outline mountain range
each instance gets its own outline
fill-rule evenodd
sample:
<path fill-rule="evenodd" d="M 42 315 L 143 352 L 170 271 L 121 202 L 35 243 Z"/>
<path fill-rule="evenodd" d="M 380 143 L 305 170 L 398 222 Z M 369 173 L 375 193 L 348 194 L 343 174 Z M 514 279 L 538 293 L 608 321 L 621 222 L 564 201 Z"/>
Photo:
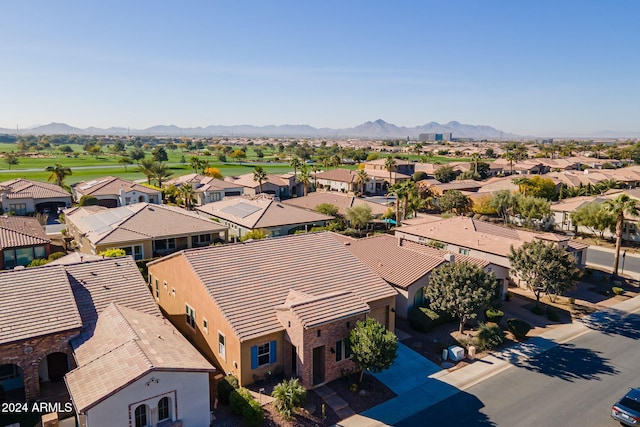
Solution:
<path fill-rule="evenodd" d="M 380 119 L 372 122 L 370 121 L 351 128 L 332 129 L 328 128 L 317 128 L 307 125 L 269 125 L 265 126 L 239 125 L 230 126 L 216 125 L 204 127 L 196 127 L 182 128 L 172 125 L 159 125 L 143 129 L 129 129 L 122 127 L 112 127 L 105 129 L 91 127 L 84 129 L 73 127 L 64 123 L 52 123 L 19 130 L 20 134 L 50 135 L 55 134 L 100 135 L 145 135 L 178 137 L 182 136 L 197 137 L 229 136 L 244 137 L 290 137 L 335 138 L 416 139 L 423 133 L 452 133 L 454 138 L 489 139 L 493 140 L 508 139 L 522 139 L 523 137 L 510 133 L 506 133 L 489 126 L 464 124 L 454 121 L 444 124 L 433 122 L 414 127 L 397 126 Z M 0 128 L 0 133 L 15 134 L 15 129 Z"/>

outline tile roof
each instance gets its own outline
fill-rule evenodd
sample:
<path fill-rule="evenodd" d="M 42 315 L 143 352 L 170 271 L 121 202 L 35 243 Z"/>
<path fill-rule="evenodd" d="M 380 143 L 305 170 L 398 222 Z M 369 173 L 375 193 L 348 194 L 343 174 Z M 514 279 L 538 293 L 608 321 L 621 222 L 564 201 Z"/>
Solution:
<path fill-rule="evenodd" d="M 84 326 L 94 324 L 99 314 L 111 303 L 116 303 L 151 315 L 160 316 L 160 312 L 135 262 L 131 256 L 126 256 L 115 258 L 107 258 L 100 260 L 64 265 Z"/>
<path fill-rule="evenodd" d="M 20 178 L 7 181 L 0 182 L 0 187 L 4 187 L 3 190 L 8 192 L 5 197 L 12 198 L 32 198 L 36 199 L 57 198 L 65 197 L 70 200 L 71 196 L 67 191 L 56 185 L 42 182 L 29 180 Z"/>
<path fill-rule="evenodd" d="M 284 330 L 276 315 L 275 308 L 284 303 L 291 289 L 313 295 L 346 290 L 353 292 L 366 302 L 396 295 L 396 291 L 357 259 L 328 232 L 321 232 L 279 237 L 227 245 L 186 250 L 150 263 L 150 267 L 177 255 L 185 258 L 241 341 Z"/>
<path fill-rule="evenodd" d="M 196 213 L 172 206 L 144 203 L 138 203 L 117 208 L 100 210 L 80 208 L 74 208 L 65 211 L 66 219 L 75 225 L 93 244 L 115 244 L 125 241 L 178 236 L 193 233 L 216 233 L 224 231 L 226 227 L 212 221 L 202 218 Z"/>
<path fill-rule="evenodd" d="M 135 191 L 153 195 L 161 193 L 161 191 L 156 189 L 150 188 L 132 181 L 125 180 L 119 177 L 107 176 L 105 177 L 86 182 L 81 182 L 74 185 L 75 191 L 80 194 L 97 196 L 104 195 L 118 195 L 121 189 L 127 192 Z"/>
<path fill-rule="evenodd" d="M 48 239 L 43 227 L 36 218 L 16 216 L 0 216 L 0 249 L 40 245 L 45 245 L 50 243 L 50 239 Z"/>
<path fill-rule="evenodd" d="M 370 312 L 370 307 L 359 297 L 354 293 L 350 291 L 338 291 L 315 296 L 292 290 L 290 290 L 284 305 L 280 307 L 276 307 L 277 310 L 290 310 L 303 326 L 305 328 L 310 328 L 342 319 Z"/>
<path fill-rule="evenodd" d="M 365 165 L 380 165 L 384 166 L 386 162 L 387 157 L 382 157 L 377 159 L 365 162 Z M 396 165 L 409 165 L 416 164 L 413 162 L 396 158 L 395 161 Z"/>
<path fill-rule="evenodd" d="M 167 180 L 167 185 L 173 184 L 179 187 L 179 186 L 187 184 L 192 184 L 196 192 L 200 192 L 230 189 L 245 188 L 242 185 L 227 181 L 194 173 L 181 176 L 168 181 Z"/>
<path fill-rule="evenodd" d="M 416 251 L 400 246 L 400 240 L 396 237 L 386 234 L 360 239 L 356 239 L 332 233 L 333 237 L 342 244 L 350 252 L 377 274 L 389 283 L 402 288 L 406 288 L 429 273 L 445 261 L 442 256 L 438 257 Z"/>
<path fill-rule="evenodd" d="M 519 229 L 508 228 L 462 216 L 457 217 L 397 228 L 396 232 L 404 233 L 455 245 L 505 257 L 509 255 L 511 248 L 518 249 L 523 243 L 539 239 L 553 241 L 568 241 L 570 238 L 549 233 L 535 233 Z"/>
<path fill-rule="evenodd" d="M 444 259 L 448 255 L 454 255 L 454 262 L 466 262 L 484 269 L 492 263 L 486 260 L 444 250 L 419 243 L 403 239 L 401 243 L 402 247 L 429 255 L 438 258 Z"/>
<path fill-rule="evenodd" d="M 371 202 L 365 199 L 358 198 L 354 196 L 332 191 L 317 191 L 306 194 L 307 196 L 284 200 L 280 203 L 310 210 L 315 210 L 319 204 L 327 203 L 336 206 L 340 215 L 345 215 L 347 208 L 360 205 L 365 205 L 370 207 L 374 216 L 381 216 L 385 214 L 389 208 L 389 206 Z"/>
<path fill-rule="evenodd" d="M 83 412 L 151 371 L 159 370 L 168 371 L 213 372 L 214 368 L 196 349 L 165 319 L 136 311 L 117 304 L 111 304 L 100 314 L 92 338 L 74 347 L 74 354 L 79 366 L 65 375 L 65 381 L 75 406 L 79 412 Z"/>
<path fill-rule="evenodd" d="M 339 182 L 353 183 L 356 181 L 357 173 L 351 170 L 342 168 L 337 168 L 317 173 L 315 176 L 316 179 L 323 180 L 327 180 Z M 369 171 L 366 172 L 369 174 Z"/>
<path fill-rule="evenodd" d="M 225 181 L 233 183 L 240 185 L 244 187 L 257 189 L 259 187 L 259 183 L 253 179 L 255 174 L 249 173 L 237 176 L 229 176 L 225 177 Z M 287 187 L 287 188 L 291 185 L 290 178 L 293 174 L 285 174 L 281 175 L 273 174 L 267 174 L 266 179 L 262 182 L 263 186 L 267 183 L 269 183 L 279 187 Z"/>
<path fill-rule="evenodd" d="M 77 308 L 68 278 L 62 266 L 45 266 L 0 272 L 0 344 L 75 329 L 80 329 L 82 325 L 81 318 Z"/>
<path fill-rule="evenodd" d="M 235 223 L 249 229 L 269 228 L 287 225 L 319 222 L 331 220 L 333 217 L 286 204 L 262 195 L 254 198 L 242 197 L 227 198 L 223 200 L 207 204 L 196 208 L 198 212 Z"/>

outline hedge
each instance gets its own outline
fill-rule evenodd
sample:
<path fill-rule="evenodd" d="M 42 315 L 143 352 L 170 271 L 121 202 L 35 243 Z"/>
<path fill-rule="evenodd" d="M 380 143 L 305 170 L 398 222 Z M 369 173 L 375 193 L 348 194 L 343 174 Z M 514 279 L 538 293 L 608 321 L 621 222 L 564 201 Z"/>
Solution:
<path fill-rule="evenodd" d="M 532 327 L 529 323 L 521 319 L 515 318 L 511 318 L 507 320 L 508 328 L 513 334 L 517 338 L 521 338 L 525 337 Z"/>
<path fill-rule="evenodd" d="M 438 313 L 428 308 L 422 307 L 414 307 L 409 313 L 408 318 L 411 328 L 420 332 L 428 332 L 437 326 L 452 321 L 452 316 L 446 313 Z"/>

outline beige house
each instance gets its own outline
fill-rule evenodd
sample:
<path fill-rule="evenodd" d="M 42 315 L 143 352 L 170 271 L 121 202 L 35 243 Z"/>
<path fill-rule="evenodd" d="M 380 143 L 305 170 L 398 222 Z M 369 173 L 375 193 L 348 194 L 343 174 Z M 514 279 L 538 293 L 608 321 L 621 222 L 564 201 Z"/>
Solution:
<path fill-rule="evenodd" d="M 71 195 L 66 191 L 57 185 L 36 181 L 19 178 L 0 183 L 0 200 L 2 205 L 2 209 L 5 214 L 14 213 L 18 215 L 24 215 L 28 213 L 47 213 L 57 216 L 57 211 L 64 208 L 71 207 L 72 202 Z"/>
<path fill-rule="evenodd" d="M 202 218 L 195 213 L 177 207 L 144 203 L 139 203 L 112 209 L 96 206 L 79 207 L 66 210 L 65 215 L 68 234 L 72 236 L 80 252 L 90 254 L 97 254 L 110 248 L 120 248 L 137 260 L 153 258 L 188 248 L 206 246 L 214 243 L 227 241 L 227 227 L 212 221 Z"/>
<path fill-rule="evenodd" d="M 438 246 L 443 249 L 456 254 L 466 255 L 485 260 L 490 263 L 497 280 L 502 284 L 504 293 L 510 282 L 515 283 L 509 273 L 511 265 L 508 258 L 512 248 L 517 249 L 526 242 L 541 240 L 552 243 L 572 253 L 575 257 L 579 266 L 584 266 L 586 261 L 586 245 L 576 241 L 572 241 L 569 237 L 552 233 L 536 233 L 522 229 L 508 228 L 462 216 L 447 219 L 435 220 L 430 218 L 422 222 L 416 221 L 409 225 L 404 225 L 396 229 L 395 233 L 397 237 L 422 244 Z"/>
<path fill-rule="evenodd" d="M 0 273 L 0 322 L 0 370 L 3 374 L 0 383 L 5 392 L 24 397 L 25 401 L 39 398 L 42 389 L 50 388 L 52 383 L 61 381 L 66 373 L 76 366 L 69 340 L 78 338 L 82 331 L 91 331 L 101 312 L 112 302 L 154 316 L 161 315 L 132 257 L 121 257 L 62 265 L 58 264 L 4 272 Z"/>
<path fill-rule="evenodd" d="M 254 230 L 263 230 L 273 237 L 295 233 L 297 231 L 307 231 L 315 227 L 324 227 L 333 217 L 316 212 L 299 208 L 285 204 L 266 195 L 262 194 L 254 197 L 242 197 L 230 198 L 195 208 L 201 217 L 211 219 L 228 228 L 230 236 L 239 238 Z"/>
<path fill-rule="evenodd" d="M 205 248 L 186 250 L 149 263 L 149 280 L 157 300 L 166 317 L 207 357 L 224 372 L 233 373 L 243 386 L 280 372 L 299 377 L 306 387 L 314 387 L 338 378 L 344 372 L 353 368 L 345 342 L 356 321 L 369 315 L 391 330 L 395 329 L 395 290 L 352 255 L 331 233 L 324 232 L 287 236 Z"/>
<path fill-rule="evenodd" d="M 221 200 L 226 197 L 242 196 L 244 193 L 245 186 L 231 182 L 194 173 L 181 176 L 170 180 L 165 183 L 168 185 L 174 185 L 179 188 L 185 185 L 191 185 L 194 190 L 196 201 L 196 205 L 203 205 Z"/>
<path fill-rule="evenodd" d="M 303 194 L 302 184 L 297 181 L 293 173 L 283 174 L 267 174 L 266 178 L 260 186 L 259 182 L 255 181 L 253 173 L 249 173 L 238 176 L 228 176 L 223 180 L 244 187 L 244 194 L 250 196 L 255 196 L 261 192 L 267 194 L 283 199 L 289 198 L 294 196 L 299 196 Z"/>
<path fill-rule="evenodd" d="M 75 200 L 79 201 L 82 196 L 91 196 L 96 197 L 99 206 L 112 208 L 139 203 L 162 204 L 162 191 L 117 177 L 109 176 L 91 181 L 78 183 L 73 186 L 73 192 Z"/>
<path fill-rule="evenodd" d="M 29 217 L 7 216 L 0 216 L 0 252 L 3 254 L 0 258 L 0 269 L 9 269 L 19 266 L 27 266 L 35 259 L 46 259 L 50 254 L 50 246 L 51 241 L 47 236 L 43 227 L 36 218 Z"/>
<path fill-rule="evenodd" d="M 374 203 L 362 198 L 355 197 L 354 195 L 350 195 L 337 192 L 325 191 L 317 191 L 308 194 L 303 197 L 299 197 L 282 201 L 283 204 L 310 210 L 316 210 L 318 205 L 323 204 L 329 204 L 333 205 L 338 209 L 338 213 L 343 216 L 346 214 L 346 209 L 362 205 L 368 206 L 371 210 L 373 217 L 378 218 L 385 214 L 391 207 L 376 203 Z"/>

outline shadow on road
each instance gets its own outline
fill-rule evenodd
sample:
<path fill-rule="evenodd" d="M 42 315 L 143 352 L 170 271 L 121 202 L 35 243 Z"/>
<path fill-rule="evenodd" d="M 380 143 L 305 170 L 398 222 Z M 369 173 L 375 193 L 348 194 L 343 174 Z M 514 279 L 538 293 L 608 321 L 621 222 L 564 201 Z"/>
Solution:
<path fill-rule="evenodd" d="M 465 392 L 460 392 L 396 424 L 397 427 L 424 426 L 464 426 L 495 427 L 497 424 L 491 421 L 487 415 L 481 412 L 485 405 L 475 396 Z"/>
<path fill-rule="evenodd" d="M 618 370 L 608 363 L 608 359 L 600 356 L 599 352 L 583 348 L 577 348 L 574 344 L 561 344 L 550 350 L 534 356 L 528 359 L 514 362 L 516 366 L 529 370 L 568 381 L 572 381 L 580 379 L 589 380 L 599 380 L 602 375 L 611 375 L 619 373 Z"/>
<path fill-rule="evenodd" d="M 592 329 L 607 335 L 618 335 L 632 339 L 640 339 L 640 315 L 619 310 L 613 308 L 609 308 L 579 319 L 584 325 Z"/>

